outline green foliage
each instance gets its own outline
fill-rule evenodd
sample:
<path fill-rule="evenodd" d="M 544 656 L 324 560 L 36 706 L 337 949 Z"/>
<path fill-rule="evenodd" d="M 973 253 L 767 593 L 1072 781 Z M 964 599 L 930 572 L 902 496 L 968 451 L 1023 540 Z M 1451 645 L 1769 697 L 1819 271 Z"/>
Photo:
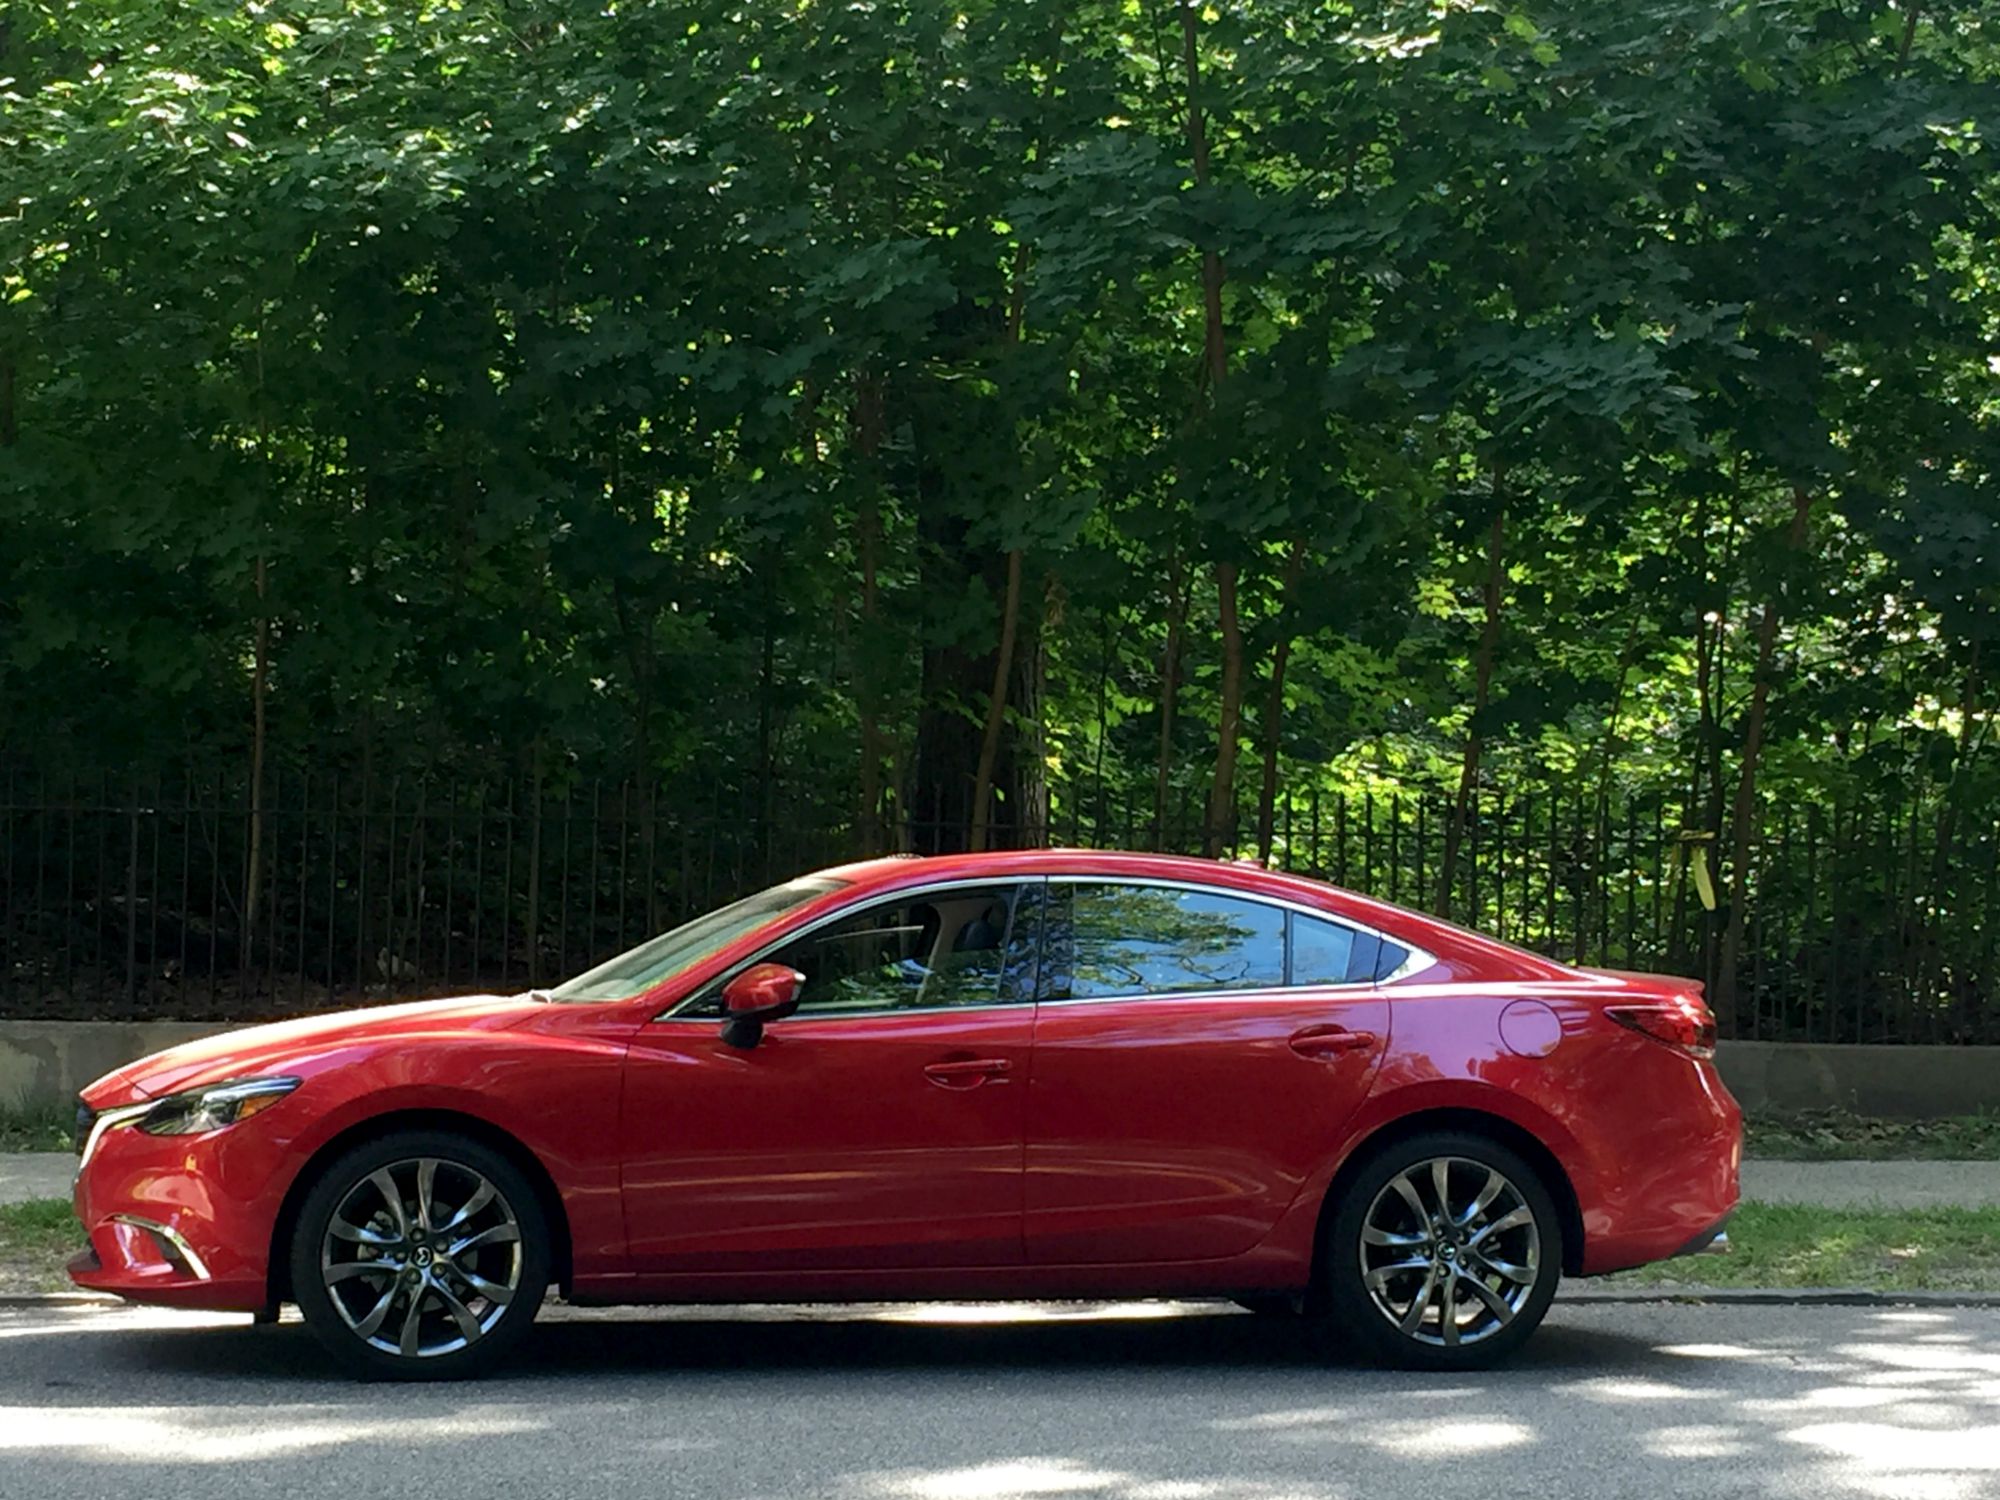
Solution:
<path fill-rule="evenodd" d="M 980 722 L 1000 628 L 1002 552 L 1029 559 L 1009 743 L 1063 795 L 1204 797 L 1219 683 L 1214 562 L 1240 565 L 1251 672 L 1245 734 L 1274 743 L 1291 786 L 1453 785 L 1468 735 L 1485 742 L 1478 778 L 1502 789 L 1590 779 L 1681 800 L 1688 823 L 1720 832 L 1745 732 L 1761 611 L 1779 611 L 1762 797 L 1930 787 L 1991 809 L 2000 781 L 1983 768 L 2000 502 L 1993 7 L 1857 11 L 1821 0 L 1720 8 L 1691 0 L 1448 8 L 1219 0 L 1194 16 L 1213 175 L 1195 182 L 1175 0 L 905 0 L 871 6 L 305 0 L 288 8 L 16 0 L 0 42 L 0 738 L 61 771 L 247 759 L 259 627 L 269 634 L 269 751 L 296 766 L 637 777 L 692 800 L 787 784 L 843 810 L 871 733 L 894 801 L 971 773 L 938 761 L 939 721 Z M 1489 530 L 1505 534 L 1490 700 L 1473 707 Z M 1199 251 L 1219 252 L 1228 379 L 1207 388 Z M 1282 639 L 1294 643 L 1276 724 L 1255 681 Z M 1179 711 L 1162 745 L 1163 667 L 1177 616 Z M 1290 608 L 1280 582 L 1294 548 L 1305 558 Z"/>

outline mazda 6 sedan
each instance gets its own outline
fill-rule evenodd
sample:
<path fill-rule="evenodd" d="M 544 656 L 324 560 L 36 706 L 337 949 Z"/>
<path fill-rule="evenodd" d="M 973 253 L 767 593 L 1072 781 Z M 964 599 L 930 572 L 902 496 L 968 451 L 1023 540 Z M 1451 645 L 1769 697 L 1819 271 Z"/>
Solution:
<path fill-rule="evenodd" d="M 979 1298 L 1216 1297 L 1306 1319 L 1367 1355 L 1396 1364 L 1454 1370 L 1504 1357 L 1532 1334 L 1564 1273 L 1593 1275 L 1716 1246 L 1737 1199 L 1741 1116 L 1713 1065 L 1714 1025 L 1693 981 L 1569 966 L 1331 886 L 1240 865 L 1149 855 L 1040 851 L 864 862 L 775 886 L 668 932 L 547 992 L 404 1004 L 243 1030 L 148 1057 L 96 1081 L 83 1093 L 75 1202 L 91 1243 L 69 1266 L 76 1283 L 141 1302 L 272 1315 L 289 1301 L 336 1360 L 363 1376 L 447 1378 L 485 1370 L 524 1336 L 551 1286 L 575 1304 Z"/>

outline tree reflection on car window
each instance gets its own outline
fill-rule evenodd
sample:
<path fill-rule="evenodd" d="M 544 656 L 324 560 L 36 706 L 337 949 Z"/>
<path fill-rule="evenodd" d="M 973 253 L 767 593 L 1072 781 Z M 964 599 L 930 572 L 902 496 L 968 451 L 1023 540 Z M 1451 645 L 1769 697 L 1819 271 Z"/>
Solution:
<path fill-rule="evenodd" d="M 1024 998 L 1015 985 L 1003 996 L 1003 977 L 1009 969 L 1033 964 L 1032 936 L 1026 922 L 1016 923 L 1013 912 L 1016 887 L 996 886 L 931 891 L 875 904 L 807 934 L 771 956 L 805 974 L 798 1013 L 820 1015 L 993 1004 L 1003 998 Z"/>
<path fill-rule="evenodd" d="M 1214 893 L 1173 887 L 1108 883 L 1067 886 L 1067 915 L 1052 918 L 1051 940 L 1052 994 L 1060 984 L 1069 998 L 1096 998 L 1163 993 L 1277 987 L 1285 983 L 1285 913 L 1282 908 Z"/>

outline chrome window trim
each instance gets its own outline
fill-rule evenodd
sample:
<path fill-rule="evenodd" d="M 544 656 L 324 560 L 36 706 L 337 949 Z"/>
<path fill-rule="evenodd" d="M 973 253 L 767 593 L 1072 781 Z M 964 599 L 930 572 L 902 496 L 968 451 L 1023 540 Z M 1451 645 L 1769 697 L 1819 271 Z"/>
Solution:
<path fill-rule="evenodd" d="M 1192 999 L 1225 995 L 1265 995 L 1317 991 L 1362 992 L 1389 985 L 1438 963 L 1435 955 L 1387 931 L 1296 899 L 1183 879 L 1086 872 L 1069 872 L 955 879 L 883 892 L 881 901 L 955 890 L 1002 885 L 1115 884 L 1171 889 L 1241 899 L 1342 926 L 1404 949 L 1407 955 L 1394 971 L 1380 979 L 1233 989 L 1209 989 L 995 1002 L 979 1005 L 891 1008 L 820 1015 L 817 1019 L 860 1019 L 919 1014 L 970 1013 L 1032 1005 L 1102 1004 L 1146 1000 Z M 714 1021 L 713 1017 L 692 1017 L 681 1014 L 739 973 L 792 942 L 853 913 L 851 907 L 828 914 L 780 938 L 652 1019 L 656 1022 L 683 1020 Z"/>
<path fill-rule="evenodd" d="M 1041 884 L 1045 876 L 1015 874 L 975 878 L 962 878 L 890 890 L 827 914 L 781 937 L 724 972 L 669 1009 L 653 1017 L 654 1022 L 686 1019 L 712 1023 L 714 1017 L 685 1017 L 681 1013 L 719 990 L 738 974 L 764 960 L 783 947 L 876 904 L 956 890 Z M 996 1000 L 987 1004 L 922 1007 L 893 1007 L 819 1015 L 817 1019 L 842 1019 L 934 1013 L 965 1013 L 997 1009 L 1013 1009 L 1036 1003 L 1031 999 L 1012 1001 Z M 811 1013 L 801 1013 L 801 1019 L 816 1019 Z"/>

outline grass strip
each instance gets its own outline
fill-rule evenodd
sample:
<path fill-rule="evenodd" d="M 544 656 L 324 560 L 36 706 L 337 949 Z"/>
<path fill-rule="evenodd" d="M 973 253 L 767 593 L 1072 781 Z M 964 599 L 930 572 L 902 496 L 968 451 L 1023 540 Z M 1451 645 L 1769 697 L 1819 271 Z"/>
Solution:
<path fill-rule="evenodd" d="M 1888 1291 L 1918 1290 L 2000 1292 L 2000 1209 L 1927 1208 L 1901 1211 L 1745 1203 L 1729 1223 L 1730 1253 L 1668 1261 L 1601 1279 L 1599 1286 L 1703 1286 L 1765 1289 L 1835 1287 Z"/>
<path fill-rule="evenodd" d="M 0 1205 L 0 1294 L 75 1290 L 63 1269 L 65 1262 L 85 1245 L 85 1236 L 68 1199 L 48 1199 Z"/>

